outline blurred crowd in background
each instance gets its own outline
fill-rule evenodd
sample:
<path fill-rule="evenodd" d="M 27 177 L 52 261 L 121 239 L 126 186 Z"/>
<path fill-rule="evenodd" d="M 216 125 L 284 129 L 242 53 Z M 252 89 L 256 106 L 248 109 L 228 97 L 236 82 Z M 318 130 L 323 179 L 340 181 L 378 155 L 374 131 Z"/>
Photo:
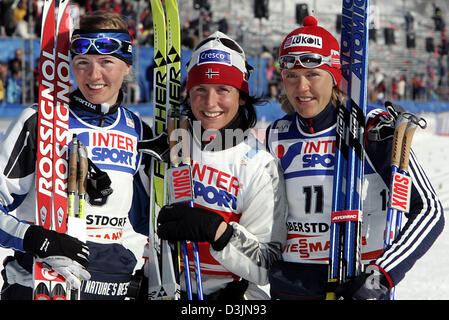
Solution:
<path fill-rule="evenodd" d="M 429 55 L 420 72 L 397 72 L 393 73 L 380 67 L 375 58 L 370 58 L 369 87 L 368 101 L 382 101 L 386 98 L 393 100 L 412 100 L 416 101 L 449 100 L 447 64 L 449 65 L 448 51 L 449 47 L 447 40 L 444 9 L 432 2 L 432 14 L 427 18 L 437 38 L 442 40 L 435 45 L 426 42 L 426 51 Z M 80 15 L 97 10 L 112 11 L 125 17 L 128 22 L 130 33 L 135 43 L 141 46 L 153 46 L 153 24 L 149 1 L 127 0 L 71 0 L 71 14 L 75 27 Z M 5 61 L 0 61 L 0 103 L 15 104 L 24 103 L 24 94 L 36 101 L 38 86 L 38 60 L 24 59 L 23 49 L 15 49 L 13 57 Z M 12 38 L 31 39 L 40 37 L 43 0 L 1 0 L 0 5 L 0 38 Z M 227 33 L 231 31 L 229 17 L 219 13 L 214 7 L 215 1 L 181 0 L 180 11 L 187 6 L 192 9 L 182 21 L 181 41 L 184 49 L 191 50 L 204 37 L 217 30 Z M 277 62 L 278 48 L 275 43 L 265 43 L 259 42 L 260 51 L 253 53 L 266 61 L 262 66 L 265 70 L 264 93 L 266 99 L 276 100 L 281 91 L 279 68 Z M 414 44 L 408 42 L 415 30 L 416 18 L 410 11 L 404 17 L 404 26 L 407 37 L 407 43 L 404 52 L 412 49 Z M 254 0 L 253 5 L 255 18 L 268 20 L 268 0 L 260 1 Z M 245 48 L 245 29 L 241 20 L 238 25 L 233 20 L 232 36 Z M 310 12 L 301 12 L 301 6 L 296 5 L 296 22 L 300 25 L 301 19 Z M 142 103 L 139 93 L 134 93 L 131 103 Z M 385 45 L 394 45 L 388 37 L 388 32 L 385 32 Z M 375 40 L 375 33 L 370 33 L 370 40 Z M 390 54 L 397 54 L 393 50 Z"/>

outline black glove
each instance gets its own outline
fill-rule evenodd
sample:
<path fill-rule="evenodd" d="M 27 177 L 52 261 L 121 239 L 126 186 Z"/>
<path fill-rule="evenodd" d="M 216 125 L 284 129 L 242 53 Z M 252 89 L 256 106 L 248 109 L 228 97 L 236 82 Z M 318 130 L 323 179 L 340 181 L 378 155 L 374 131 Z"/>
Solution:
<path fill-rule="evenodd" d="M 168 139 L 168 135 L 166 132 L 162 132 L 159 136 L 151 139 L 138 141 L 138 151 L 146 153 L 159 160 L 159 161 L 170 162 L 169 144 Z"/>
<path fill-rule="evenodd" d="M 198 242 L 209 242 L 212 246 L 214 250 L 219 251 L 225 247 L 232 235 L 233 229 L 229 224 L 226 230 L 217 241 L 214 241 L 217 230 L 220 224 L 225 221 L 223 217 L 217 213 L 201 208 L 192 208 L 188 206 L 174 205 L 175 206 L 167 205 L 162 208 L 158 217 L 158 229 L 157 233 L 160 238 L 172 241 L 181 241 L 188 240 Z"/>
<path fill-rule="evenodd" d="M 337 287 L 336 291 L 337 297 L 341 297 L 346 300 L 381 300 L 388 296 L 389 293 L 392 286 L 391 280 L 387 280 L 390 278 L 384 271 L 374 264 L 370 264 L 365 272 L 353 279 Z"/>
<path fill-rule="evenodd" d="M 40 258 L 45 258 L 51 256 L 65 256 L 77 262 L 87 269 L 88 265 L 89 248 L 84 243 L 75 238 L 68 235 L 49 230 L 39 226 L 31 225 L 26 231 L 23 242 L 23 246 L 26 251 Z"/>
<path fill-rule="evenodd" d="M 131 279 L 129 283 L 128 288 L 126 295 L 126 297 L 130 298 L 131 300 L 144 301 L 148 300 L 148 284 L 149 278 L 144 275 L 144 271 L 143 268 L 139 270 L 136 270 L 135 274 L 131 276 Z"/>

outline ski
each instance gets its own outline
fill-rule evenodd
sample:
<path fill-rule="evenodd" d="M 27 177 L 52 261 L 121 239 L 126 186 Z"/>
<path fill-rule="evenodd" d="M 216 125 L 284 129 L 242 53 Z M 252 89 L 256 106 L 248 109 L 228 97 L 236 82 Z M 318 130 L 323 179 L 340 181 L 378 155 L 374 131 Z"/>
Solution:
<path fill-rule="evenodd" d="M 69 0 L 60 0 L 59 3 L 56 30 L 55 75 L 54 81 L 55 91 L 54 95 L 55 101 L 54 105 L 53 126 L 54 145 L 53 150 L 53 179 L 54 189 L 53 193 L 54 201 L 54 206 L 53 229 L 58 232 L 63 233 L 67 233 L 67 190 L 68 168 L 68 144 L 69 140 L 68 133 L 69 116 L 70 72 L 69 50 L 70 38 L 70 29 L 69 24 L 70 14 Z"/>
<path fill-rule="evenodd" d="M 156 228 L 157 215 L 159 211 L 168 201 L 167 191 L 166 162 L 151 158 L 150 205 L 149 255 L 148 260 L 149 274 L 148 299 L 153 300 L 176 300 L 180 298 L 179 271 L 175 269 L 177 256 L 175 248 L 171 248 L 168 242 L 157 237 Z M 179 20 L 177 25 L 178 29 L 172 27 L 178 18 L 177 1 L 166 1 L 166 9 L 171 32 L 167 32 L 164 8 L 161 0 L 150 0 L 153 17 L 154 43 L 154 78 L 153 111 L 153 136 L 156 137 L 167 132 L 168 105 L 176 100 L 176 96 L 167 95 L 167 84 L 175 90 L 170 94 L 180 91 L 176 81 L 167 81 L 167 52 L 170 52 L 171 62 L 180 62 L 180 43 L 176 45 L 173 39 L 180 39 Z M 170 62 L 170 77 L 179 82 L 178 75 L 180 66 Z M 173 45 L 167 50 L 167 34 L 169 34 Z M 179 105 L 179 100 L 175 104 Z"/>
<path fill-rule="evenodd" d="M 69 52 L 70 29 L 69 24 L 69 0 L 60 0 L 58 6 L 58 18 L 55 17 L 55 8 L 56 4 L 54 0 L 45 0 L 43 10 L 40 63 L 39 93 L 38 102 L 38 123 L 36 179 L 37 201 L 36 223 L 48 229 L 63 233 L 67 232 L 67 203 L 68 157 L 69 79 L 70 75 Z M 33 300 L 65 300 L 70 297 L 70 292 L 63 277 L 57 274 L 45 265 L 35 261 L 33 271 Z"/>
<path fill-rule="evenodd" d="M 189 197 L 188 202 L 192 204 L 193 198 L 193 193 L 190 166 L 190 148 L 187 131 L 188 127 L 188 120 L 183 118 L 180 110 L 181 98 L 181 40 L 179 14 L 178 6 L 176 0 L 165 0 L 167 31 L 167 107 L 169 111 L 167 127 L 170 146 L 170 162 L 171 168 L 167 171 L 167 176 L 169 192 L 169 203 L 175 203 L 174 198 L 179 198 L 172 192 L 174 187 L 173 170 L 177 171 L 176 167 L 181 163 L 183 164 L 184 169 L 187 168 L 189 172 L 189 179 L 187 184 L 191 187 L 188 189 Z M 192 294 L 189 267 L 189 261 L 187 251 L 187 242 L 183 241 L 181 245 L 185 272 L 186 287 L 188 295 L 188 299 L 192 300 Z M 178 244 L 171 244 L 172 248 L 173 264 L 176 269 L 176 280 L 179 285 L 180 282 L 181 264 L 179 260 L 180 254 L 179 242 Z M 178 154 L 172 152 L 173 148 L 177 141 L 176 137 L 170 136 L 174 129 L 180 128 L 181 125 L 182 145 L 182 158 L 181 162 L 178 159 Z M 199 259 L 196 268 L 195 270 L 199 270 Z"/>
<path fill-rule="evenodd" d="M 358 275 L 361 271 L 361 255 L 362 193 L 364 159 L 363 138 L 366 107 L 368 65 L 367 61 L 368 39 L 368 18 L 369 0 L 363 1 L 343 1 L 342 14 L 341 51 L 342 78 L 348 97 L 346 106 L 339 106 L 337 114 L 335 171 L 330 236 L 328 287 L 327 299 L 335 299 L 334 287 L 339 284 Z"/>
<path fill-rule="evenodd" d="M 37 163 L 36 168 L 37 212 L 36 223 L 48 229 L 52 227 L 51 223 L 53 210 L 52 203 L 53 183 L 52 179 L 53 169 L 52 155 L 53 147 L 53 125 L 54 103 L 54 79 L 55 61 L 54 57 L 55 53 L 54 49 L 55 45 L 54 41 L 55 37 L 55 4 L 53 0 L 45 0 L 43 8 L 42 17 L 41 49 L 39 66 L 40 70 L 39 87 L 38 110 Z M 36 300 L 50 300 L 51 282 L 56 279 L 63 283 L 62 277 L 57 278 L 51 271 L 42 264 L 36 262 L 34 265 L 33 276 L 34 280 L 33 297 Z"/>

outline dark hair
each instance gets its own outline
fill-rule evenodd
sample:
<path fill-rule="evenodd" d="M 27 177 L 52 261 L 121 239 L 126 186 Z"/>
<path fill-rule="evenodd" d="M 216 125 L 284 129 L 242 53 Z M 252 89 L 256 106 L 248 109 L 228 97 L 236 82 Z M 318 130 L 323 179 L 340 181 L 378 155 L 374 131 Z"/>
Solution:
<path fill-rule="evenodd" d="M 242 91 L 240 91 L 240 97 L 245 100 L 245 105 L 241 106 L 244 110 L 247 121 L 248 128 L 252 128 L 256 125 L 257 121 L 257 114 L 255 109 L 255 105 L 260 103 L 263 101 L 262 98 L 254 97 L 256 96 L 251 96 L 248 94 Z"/>

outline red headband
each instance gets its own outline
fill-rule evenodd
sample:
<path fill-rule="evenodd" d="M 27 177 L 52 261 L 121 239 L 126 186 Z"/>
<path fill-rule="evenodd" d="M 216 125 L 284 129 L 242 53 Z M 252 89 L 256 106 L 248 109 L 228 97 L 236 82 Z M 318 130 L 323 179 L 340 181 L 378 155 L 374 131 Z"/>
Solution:
<path fill-rule="evenodd" d="M 217 31 L 203 41 L 203 44 L 192 53 L 192 57 L 187 67 L 188 73 L 186 87 L 187 93 L 194 85 L 205 84 L 222 84 L 232 86 L 249 94 L 248 80 L 250 74 L 246 63 L 245 56 L 239 45 L 224 34 Z M 234 48 L 226 44 L 230 41 Z"/>

